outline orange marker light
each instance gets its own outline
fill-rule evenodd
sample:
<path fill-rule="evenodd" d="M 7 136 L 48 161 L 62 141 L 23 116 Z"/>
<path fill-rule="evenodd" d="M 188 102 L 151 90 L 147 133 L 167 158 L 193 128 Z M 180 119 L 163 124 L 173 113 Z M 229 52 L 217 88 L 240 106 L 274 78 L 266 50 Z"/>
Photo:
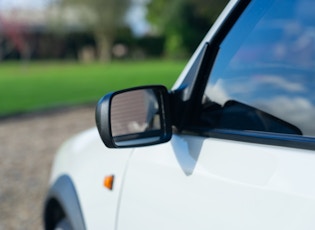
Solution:
<path fill-rule="evenodd" d="M 110 190 L 114 189 L 113 188 L 114 180 L 114 175 L 109 175 L 111 176 L 106 176 L 104 179 L 103 185 Z"/>

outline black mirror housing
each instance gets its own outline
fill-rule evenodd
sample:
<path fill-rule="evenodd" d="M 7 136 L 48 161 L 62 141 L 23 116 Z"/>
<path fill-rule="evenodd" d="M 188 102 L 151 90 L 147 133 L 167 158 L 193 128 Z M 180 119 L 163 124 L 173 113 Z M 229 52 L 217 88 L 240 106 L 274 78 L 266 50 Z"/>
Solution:
<path fill-rule="evenodd" d="M 167 89 L 163 86 L 150 86 L 138 87 L 119 91 L 107 94 L 102 98 L 99 101 L 96 108 L 96 124 L 102 140 L 107 147 L 112 148 L 138 147 L 162 143 L 169 141 L 172 135 L 169 95 Z"/>

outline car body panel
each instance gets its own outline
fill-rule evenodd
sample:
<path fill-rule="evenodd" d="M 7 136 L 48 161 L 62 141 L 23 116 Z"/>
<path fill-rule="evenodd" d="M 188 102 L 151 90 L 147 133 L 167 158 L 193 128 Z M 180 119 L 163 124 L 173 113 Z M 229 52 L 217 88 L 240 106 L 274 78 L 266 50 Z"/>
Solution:
<path fill-rule="evenodd" d="M 96 127 L 77 136 L 66 142 L 57 154 L 52 172 L 51 183 L 52 185 L 60 176 L 67 175 L 71 178 L 76 189 L 87 229 L 114 229 L 115 227 L 117 209 L 120 195 L 121 188 L 123 184 L 123 176 L 125 172 L 125 168 L 129 159 L 132 149 L 119 150 L 115 149 L 107 149 L 100 139 Z M 115 174 L 114 189 L 111 191 L 103 186 L 104 177 Z"/>
<path fill-rule="evenodd" d="M 315 178 L 315 156 L 312 151 L 259 144 L 255 144 L 212 138 L 205 138 L 175 135 L 172 139 L 171 143 L 136 149 L 131 158 L 126 176 L 120 209 L 118 229 L 234 229 L 311 229 L 315 224 L 315 220 L 312 215 L 315 211 L 315 191 L 312 182 Z"/>

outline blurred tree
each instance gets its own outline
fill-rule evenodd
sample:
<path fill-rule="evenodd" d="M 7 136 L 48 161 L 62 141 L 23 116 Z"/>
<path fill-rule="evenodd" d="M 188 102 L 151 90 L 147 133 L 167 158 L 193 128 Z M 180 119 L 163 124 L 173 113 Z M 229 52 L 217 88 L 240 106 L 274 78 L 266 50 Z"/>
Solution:
<path fill-rule="evenodd" d="M 105 62 L 111 60 L 111 48 L 115 38 L 116 33 L 118 28 L 123 25 L 126 12 L 129 8 L 130 0 L 59 0 L 60 6 L 64 9 L 69 9 L 68 13 L 68 17 L 71 17 L 71 14 L 75 14 L 75 18 L 79 20 L 78 25 L 83 26 L 94 35 L 95 43 L 96 41 L 97 52 L 99 60 Z"/>
<path fill-rule="evenodd" d="M 156 31 L 161 34 L 165 34 L 166 38 L 166 45 L 165 49 L 166 55 L 171 56 L 180 57 L 190 55 L 195 50 L 197 46 L 226 4 L 227 4 L 228 0 L 175 0 L 171 1 L 165 0 L 154 0 L 148 3 L 148 19 L 153 25 Z"/>

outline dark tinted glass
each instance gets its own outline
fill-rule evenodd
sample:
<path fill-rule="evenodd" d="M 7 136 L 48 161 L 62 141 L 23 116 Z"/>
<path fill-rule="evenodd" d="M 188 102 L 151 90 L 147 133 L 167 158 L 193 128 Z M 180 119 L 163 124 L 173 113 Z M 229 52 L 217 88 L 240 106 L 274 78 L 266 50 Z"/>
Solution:
<path fill-rule="evenodd" d="M 315 136 L 315 96 L 314 92 L 315 86 L 315 1 L 309 0 L 278 0 L 274 1 L 266 0 L 260 0 L 252 2 L 232 30 L 221 44 L 220 51 L 217 57 L 204 93 L 203 105 L 201 119 L 202 124 L 210 128 L 218 128 L 238 130 L 249 130 L 310 136 Z"/>

